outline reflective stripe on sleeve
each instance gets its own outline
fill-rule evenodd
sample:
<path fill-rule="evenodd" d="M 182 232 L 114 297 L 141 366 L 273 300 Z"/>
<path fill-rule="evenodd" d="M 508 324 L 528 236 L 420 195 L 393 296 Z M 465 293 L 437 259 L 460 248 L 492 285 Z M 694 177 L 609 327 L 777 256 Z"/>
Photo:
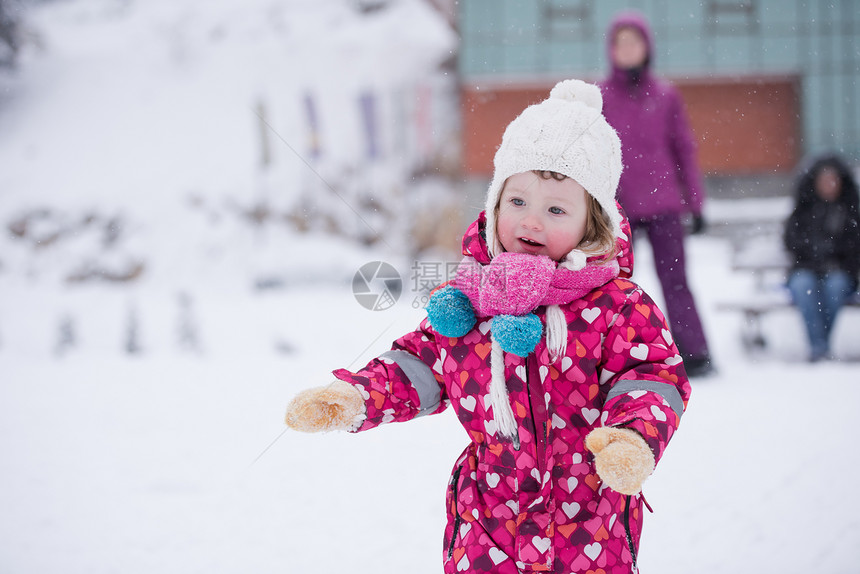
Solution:
<path fill-rule="evenodd" d="M 673 384 L 655 381 L 633 380 L 623 380 L 617 382 L 610 390 L 606 398 L 606 402 L 620 395 L 636 391 L 642 391 L 653 392 L 659 395 L 665 399 L 669 405 L 680 418 L 683 414 L 684 410 L 683 400 L 678 390 Z"/>
<path fill-rule="evenodd" d="M 388 359 L 395 362 L 405 374 L 419 395 L 419 416 L 433 412 L 440 405 L 440 386 L 434 375 L 433 370 L 417 357 L 403 350 L 391 350 L 382 354 L 379 358 Z"/>

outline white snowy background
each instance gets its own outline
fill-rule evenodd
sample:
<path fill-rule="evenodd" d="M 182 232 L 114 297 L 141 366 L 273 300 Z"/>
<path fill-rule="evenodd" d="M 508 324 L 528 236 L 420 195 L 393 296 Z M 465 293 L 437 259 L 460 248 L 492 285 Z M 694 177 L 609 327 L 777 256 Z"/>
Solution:
<path fill-rule="evenodd" d="M 300 389 L 329 382 L 334 367 L 359 368 L 423 316 L 410 280 L 413 252 L 403 224 L 363 210 L 361 221 L 348 204 L 371 188 L 370 199 L 408 217 L 424 198 L 409 174 L 424 159 L 414 133 L 395 135 L 399 125 L 382 124 L 383 153 L 375 163 L 361 159 L 362 134 L 356 99 L 368 90 L 380 96 L 382 119 L 396 124 L 396 109 L 418 85 L 442 92 L 450 79 L 438 66 L 456 49 L 456 38 L 441 18 L 418 0 L 395 0 L 384 10 L 362 14 L 354 1 L 67 0 L 27 11 L 28 41 L 16 73 L 0 75 L 0 517 L 0 574 L 377 572 L 440 573 L 445 488 L 451 465 L 468 440 L 451 412 L 358 435 L 285 433 L 282 418 L 286 403 Z M 682 426 L 644 492 L 655 512 L 646 516 L 640 561 L 644 573 L 857 573 L 860 530 L 858 415 L 860 400 L 860 314 L 849 308 L 837 325 L 834 361 L 808 365 L 801 321 L 790 309 L 765 318 L 766 352 L 749 355 L 740 342 L 741 317 L 717 310 L 718 302 L 750 293 L 754 279 L 731 271 L 732 246 L 718 226 L 783 218 L 789 203 L 779 200 L 711 201 L 707 214 L 714 232 L 689 239 L 688 267 L 719 373 L 697 381 Z M 393 309 L 371 312 L 355 302 L 350 283 L 356 268 L 373 259 L 392 262 L 404 278 L 404 293 Z M 302 99 L 309 91 L 317 98 L 322 159 L 311 160 Z M 647 243 L 637 244 L 637 279 L 661 302 Z M 134 282 L 67 281 L 93 271 L 127 273 L 139 264 L 143 270 Z M 271 133 L 269 166 L 261 168 L 260 101 Z M 299 233 L 285 214 L 304 214 L 312 229 Z M 367 227 L 384 229 L 383 239 L 367 246 Z M 320 214 L 328 212 L 343 226 L 333 234 Z M 450 129 L 437 109 L 434 135 Z M 260 206 L 267 216 L 255 225 L 251 217 Z M 452 193 L 427 182 L 433 194 Z"/>

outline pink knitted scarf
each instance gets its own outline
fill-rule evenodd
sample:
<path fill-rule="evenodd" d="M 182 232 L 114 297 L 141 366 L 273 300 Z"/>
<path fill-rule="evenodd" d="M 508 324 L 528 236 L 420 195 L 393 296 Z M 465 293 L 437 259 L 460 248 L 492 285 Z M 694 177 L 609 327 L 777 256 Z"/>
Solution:
<path fill-rule="evenodd" d="M 572 270 L 559 265 L 549 257 L 522 253 L 502 252 L 488 264 L 482 265 L 473 258 L 467 256 L 461 261 L 453 284 L 469 298 L 477 316 L 522 315 L 529 313 L 539 306 L 565 304 L 578 299 L 619 275 L 619 266 L 616 258 L 605 264 L 590 263 L 578 270 Z"/>

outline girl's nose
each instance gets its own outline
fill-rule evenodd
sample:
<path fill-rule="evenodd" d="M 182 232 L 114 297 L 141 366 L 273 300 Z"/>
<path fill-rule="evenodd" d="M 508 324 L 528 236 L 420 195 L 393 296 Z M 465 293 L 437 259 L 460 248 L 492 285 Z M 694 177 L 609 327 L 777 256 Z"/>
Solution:
<path fill-rule="evenodd" d="M 525 215 L 521 221 L 521 225 L 526 228 L 534 230 L 538 230 L 542 228 L 542 223 L 540 219 L 535 213 L 530 213 Z"/>

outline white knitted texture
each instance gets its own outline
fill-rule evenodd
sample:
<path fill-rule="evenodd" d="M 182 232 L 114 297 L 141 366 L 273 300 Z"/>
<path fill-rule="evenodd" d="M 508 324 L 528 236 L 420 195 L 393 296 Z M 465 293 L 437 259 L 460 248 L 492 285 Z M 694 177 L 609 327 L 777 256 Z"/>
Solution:
<path fill-rule="evenodd" d="M 558 83 L 550 92 L 550 98 L 572 101 L 578 101 L 600 112 L 603 104 L 602 95 L 599 88 L 595 85 L 584 82 L 580 80 L 570 79 Z"/>
<path fill-rule="evenodd" d="M 492 403 L 494 418 L 498 431 L 501 435 L 518 442 L 517 424 L 510 403 L 504 372 L 505 368 L 504 353 L 498 342 L 492 337 L 491 342 L 491 372 L 490 395 Z"/>
<path fill-rule="evenodd" d="M 568 340 L 568 326 L 564 313 L 558 305 L 549 305 L 546 311 L 546 336 L 547 346 L 551 362 L 555 362 L 566 353 Z M 585 267 L 587 263 L 587 255 L 579 249 L 574 249 L 568 253 L 559 264 L 559 268 L 564 268 L 573 271 L 577 271 Z"/>
<path fill-rule="evenodd" d="M 599 203 L 608 216 L 616 237 L 622 237 L 620 213 L 615 202 L 615 196 L 622 169 L 620 139 L 601 114 L 602 98 L 598 87 L 578 80 L 567 80 L 556 85 L 548 99 L 527 108 L 507 127 L 494 159 L 494 176 L 488 190 L 485 208 L 487 219 L 487 241 L 491 257 L 502 251 L 496 233 L 495 211 L 505 181 L 513 175 L 537 170 L 557 172 L 575 180 Z"/>
<path fill-rule="evenodd" d="M 578 249 L 574 249 L 567 254 L 563 260 L 559 263 L 559 267 L 573 271 L 577 271 L 586 267 L 588 255 L 584 252 Z"/>
<path fill-rule="evenodd" d="M 546 310 L 546 335 L 547 347 L 549 354 L 550 362 L 554 363 L 562 356 L 564 355 L 567 349 L 568 327 L 564 313 L 558 305 L 549 305 Z"/>

